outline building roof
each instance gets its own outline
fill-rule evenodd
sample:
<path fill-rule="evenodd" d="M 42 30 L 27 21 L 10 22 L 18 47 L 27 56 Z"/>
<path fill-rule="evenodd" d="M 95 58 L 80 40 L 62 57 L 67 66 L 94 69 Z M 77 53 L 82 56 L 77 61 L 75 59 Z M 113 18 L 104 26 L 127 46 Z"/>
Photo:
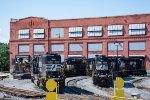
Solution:
<path fill-rule="evenodd" d="M 131 16 L 129 17 L 136 16 L 146 16 L 150 15 L 150 13 L 146 13 L 148 14 L 137 14 L 127 15 L 123 15 L 111 16 L 107 16 L 95 17 L 91 17 L 79 18 L 75 18 L 61 19 L 48 19 L 43 17 L 39 17 L 31 16 L 23 18 L 17 19 L 11 18 L 11 22 L 15 22 L 26 19 L 32 18 L 36 18 L 46 20 L 55 21 L 59 20 L 57 21 L 61 20 L 59 21 L 64 20 L 78 20 L 87 19 L 91 19 L 104 18 L 110 18 L 123 17 L 127 17 Z"/>

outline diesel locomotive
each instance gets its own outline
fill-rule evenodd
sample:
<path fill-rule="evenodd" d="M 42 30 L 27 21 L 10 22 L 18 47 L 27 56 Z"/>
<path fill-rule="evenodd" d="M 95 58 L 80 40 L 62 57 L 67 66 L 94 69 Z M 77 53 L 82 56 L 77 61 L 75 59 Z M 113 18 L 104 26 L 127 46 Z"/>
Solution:
<path fill-rule="evenodd" d="M 30 59 L 31 59 L 30 55 L 16 55 L 14 61 L 14 66 L 12 74 L 14 79 L 30 79 L 31 77 L 31 72 Z"/>
<path fill-rule="evenodd" d="M 109 62 L 112 69 L 113 75 L 114 77 L 118 76 L 122 77 L 131 76 L 143 76 L 147 75 L 146 69 L 145 66 L 145 61 L 144 59 L 146 58 L 142 57 L 131 57 L 127 58 L 123 57 L 115 58 L 117 57 L 112 57 L 110 58 L 109 56 L 108 60 L 109 58 Z"/>
<path fill-rule="evenodd" d="M 47 80 L 51 78 L 52 79 L 54 79 L 57 83 L 58 81 L 59 87 L 58 91 L 59 89 L 59 91 L 63 91 L 63 89 L 65 86 L 65 80 L 64 69 L 62 65 L 61 64 L 61 56 L 57 54 L 43 54 L 41 55 L 40 55 L 36 57 L 32 60 L 32 68 L 31 77 L 32 75 L 31 81 L 37 85 L 38 87 L 42 87 L 45 91 L 46 89 L 46 84 Z"/>
<path fill-rule="evenodd" d="M 96 85 L 104 87 L 106 86 L 110 86 L 110 83 L 112 83 L 112 76 L 111 67 L 109 66 L 109 62 L 107 57 L 104 55 L 96 55 L 95 60 L 94 66 L 92 67 L 94 67 L 93 70 L 92 74 L 93 84 Z"/>
<path fill-rule="evenodd" d="M 64 66 L 65 75 L 68 77 L 79 76 L 85 76 L 86 74 L 86 70 L 87 62 L 85 58 L 83 57 L 70 57 L 63 62 Z"/>

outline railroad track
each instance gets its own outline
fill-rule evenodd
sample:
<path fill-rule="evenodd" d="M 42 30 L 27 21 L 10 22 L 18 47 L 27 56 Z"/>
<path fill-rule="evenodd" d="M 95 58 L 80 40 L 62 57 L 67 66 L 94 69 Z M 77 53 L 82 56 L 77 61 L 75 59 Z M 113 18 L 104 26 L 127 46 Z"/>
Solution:
<path fill-rule="evenodd" d="M 81 99 L 80 97 L 80 100 L 88 100 L 86 99 L 92 98 L 90 100 L 106 100 L 111 100 L 111 98 L 106 96 L 100 95 L 95 94 L 86 90 L 80 89 L 82 88 L 77 87 L 77 82 L 88 78 L 84 77 L 86 78 L 81 77 L 83 78 L 76 78 L 68 81 L 67 84 L 67 89 L 70 90 L 68 91 L 77 95 L 80 95 Z"/>
<path fill-rule="evenodd" d="M 1 85 L 0 86 L 0 92 L 1 92 L 14 96 L 25 98 L 43 98 L 47 95 L 44 93 L 33 91 L 26 90 L 22 89 L 18 89 L 13 87 L 8 87 Z"/>
<path fill-rule="evenodd" d="M 78 78 L 72 79 L 67 82 L 67 88 L 72 92 L 76 94 L 80 95 L 87 92 L 89 91 L 84 91 L 80 88 L 77 87 L 77 82 L 88 78 L 84 77 L 81 77 L 83 78 Z"/>
<path fill-rule="evenodd" d="M 141 84 L 144 80 L 146 78 L 140 78 L 142 79 L 138 79 L 132 82 L 132 83 L 136 88 L 141 89 L 148 90 L 146 91 L 150 92 L 150 88 L 148 88 Z"/>

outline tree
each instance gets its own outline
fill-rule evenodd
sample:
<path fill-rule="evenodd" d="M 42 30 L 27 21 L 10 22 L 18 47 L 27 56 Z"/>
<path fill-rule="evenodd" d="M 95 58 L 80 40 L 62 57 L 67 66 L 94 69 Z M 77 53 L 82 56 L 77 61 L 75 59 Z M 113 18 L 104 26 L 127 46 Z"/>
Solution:
<path fill-rule="evenodd" d="M 3 43 L 1 43 L 0 46 L 0 71 L 9 71 L 9 44 Z"/>

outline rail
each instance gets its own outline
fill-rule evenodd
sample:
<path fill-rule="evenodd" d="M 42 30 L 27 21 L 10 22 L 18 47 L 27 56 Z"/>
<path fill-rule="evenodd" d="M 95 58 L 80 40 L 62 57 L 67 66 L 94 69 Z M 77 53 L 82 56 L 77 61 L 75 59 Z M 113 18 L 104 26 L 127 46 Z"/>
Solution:
<path fill-rule="evenodd" d="M 1 85 L 0 86 L 0 92 L 3 92 L 13 96 L 21 97 L 26 98 L 43 98 L 47 95 L 44 93 L 40 92 L 32 91 L 21 89 L 16 88 L 12 87 L 8 87 Z"/>
<path fill-rule="evenodd" d="M 71 92 L 72 90 L 72 93 L 79 95 L 80 95 L 84 98 L 88 97 L 89 99 L 88 95 L 89 96 L 93 98 L 92 100 L 111 100 L 111 98 L 106 96 L 102 95 L 95 94 L 86 90 L 80 89 L 82 88 L 77 87 L 77 82 L 88 78 L 77 78 L 75 79 L 69 80 L 67 83 L 67 87 Z"/>

